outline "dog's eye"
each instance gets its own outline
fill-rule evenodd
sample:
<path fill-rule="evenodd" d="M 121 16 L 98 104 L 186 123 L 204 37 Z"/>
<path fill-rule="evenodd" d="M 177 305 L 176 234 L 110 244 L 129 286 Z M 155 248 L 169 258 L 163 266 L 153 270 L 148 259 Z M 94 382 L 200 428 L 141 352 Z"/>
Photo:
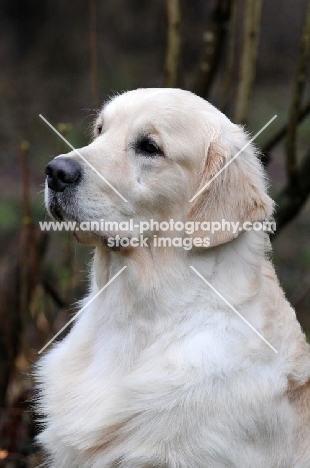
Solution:
<path fill-rule="evenodd" d="M 138 152 L 148 155 L 163 155 L 162 151 L 154 141 L 148 138 L 144 138 L 137 143 L 137 147 L 136 148 Z"/>
<path fill-rule="evenodd" d="M 97 132 L 99 136 L 102 132 L 102 124 L 98 124 L 97 127 Z"/>

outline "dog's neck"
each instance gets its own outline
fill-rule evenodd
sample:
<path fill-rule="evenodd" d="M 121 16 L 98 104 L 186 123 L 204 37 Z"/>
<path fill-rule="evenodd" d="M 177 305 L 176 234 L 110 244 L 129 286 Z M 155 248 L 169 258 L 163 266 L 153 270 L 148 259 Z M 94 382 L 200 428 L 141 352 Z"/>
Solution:
<path fill-rule="evenodd" d="M 128 361 L 133 362 L 142 350 L 160 337 L 173 331 L 186 334 L 189 327 L 196 331 L 207 326 L 211 331 L 229 329 L 233 341 L 236 330 L 253 340 L 253 333 L 221 298 L 226 299 L 235 309 L 242 312 L 247 320 L 259 329 L 264 328 L 266 318 L 262 310 L 249 306 L 262 292 L 264 253 L 264 239 L 261 233 L 247 232 L 230 242 L 214 248 L 185 251 L 181 248 L 151 249 L 142 249 L 136 248 L 127 254 L 123 251 L 114 252 L 100 247 L 96 249 L 94 260 L 91 297 L 99 292 L 98 296 L 86 311 L 94 330 L 93 340 L 106 340 L 110 333 L 117 333 L 128 353 Z M 112 279 L 113 284 L 100 291 Z M 113 279 L 125 265 L 126 269 Z"/>
<path fill-rule="evenodd" d="M 220 289 L 222 294 L 231 296 L 232 289 L 236 286 L 233 295 L 237 304 L 240 299 L 246 299 L 247 295 L 253 295 L 253 288 L 258 288 L 267 245 L 265 235 L 261 232 L 250 231 L 242 234 L 237 238 L 228 243 L 212 248 L 199 248 L 187 251 L 180 247 L 159 248 L 152 245 L 148 248 L 138 247 L 130 250 L 110 251 L 103 247 L 96 247 L 94 262 L 93 292 L 102 289 L 124 266 L 126 270 L 115 280 L 121 285 L 122 295 L 127 291 L 130 296 L 133 294 L 143 300 L 144 296 L 149 298 L 152 294 L 162 296 L 171 289 L 181 291 L 197 285 L 201 288 L 207 288 L 191 266 L 212 284 Z M 223 269 L 223 263 L 230 266 Z"/>

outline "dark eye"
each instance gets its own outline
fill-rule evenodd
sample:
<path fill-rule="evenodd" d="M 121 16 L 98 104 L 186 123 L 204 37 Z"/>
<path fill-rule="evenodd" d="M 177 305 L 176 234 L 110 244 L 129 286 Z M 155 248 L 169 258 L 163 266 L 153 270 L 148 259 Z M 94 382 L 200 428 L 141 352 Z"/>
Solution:
<path fill-rule="evenodd" d="M 102 133 L 102 124 L 98 124 L 97 127 L 97 133 L 100 134 Z"/>
<path fill-rule="evenodd" d="M 137 145 L 137 148 L 136 148 L 138 152 L 143 153 L 147 155 L 163 155 L 162 151 L 154 141 L 148 138 L 143 138 L 145 139 L 140 140 Z"/>

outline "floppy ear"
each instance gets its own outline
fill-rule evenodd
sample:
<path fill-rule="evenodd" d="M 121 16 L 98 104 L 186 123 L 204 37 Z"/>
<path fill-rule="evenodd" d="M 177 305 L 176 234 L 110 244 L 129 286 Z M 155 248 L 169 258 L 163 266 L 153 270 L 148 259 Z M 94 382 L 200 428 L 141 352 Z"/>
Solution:
<path fill-rule="evenodd" d="M 231 124 L 229 129 L 216 140 L 210 143 L 207 154 L 201 167 L 196 193 L 203 190 L 192 202 L 188 215 L 188 221 L 195 221 L 202 222 L 206 221 L 222 223 L 222 219 L 230 223 L 239 222 L 238 231 L 234 234 L 232 229 L 219 230 L 214 233 L 200 229 L 192 234 L 193 237 L 203 238 L 210 237 L 210 247 L 228 242 L 239 235 L 242 231 L 242 223 L 249 222 L 262 221 L 273 214 L 273 202 L 267 194 L 263 168 L 255 153 L 254 147 L 249 145 L 223 170 L 219 173 L 224 167 L 248 142 L 247 136 L 241 127 Z"/>

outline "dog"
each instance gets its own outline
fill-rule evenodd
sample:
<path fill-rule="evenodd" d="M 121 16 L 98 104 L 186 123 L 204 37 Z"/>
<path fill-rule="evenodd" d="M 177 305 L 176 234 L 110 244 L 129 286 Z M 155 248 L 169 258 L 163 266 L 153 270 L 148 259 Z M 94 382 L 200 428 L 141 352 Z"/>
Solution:
<path fill-rule="evenodd" d="M 266 190 L 266 179 L 256 151 L 243 128 L 234 124 L 211 104 L 190 92 L 178 89 L 138 89 L 118 95 L 103 106 L 94 125 L 94 139 L 88 146 L 53 159 L 46 167 L 46 208 L 54 220 L 81 223 L 104 220 L 117 223 L 108 229 L 74 230 L 78 242 L 95 247 L 89 295 L 81 303 L 81 312 L 66 337 L 51 346 L 39 361 L 36 374 L 40 396 L 38 404 L 43 426 L 38 439 L 46 453 L 48 467 L 61 468 L 310 468 L 310 353 L 303 332 L 279 284 L 271 262 L 269 237 L 263 229 L 246 229 L 245 225 L 264 222 L 272 216 L 274 205 Z M 222 221 L 240 226 L 237 230 L 226 229 L 205 231 L 205 222 L 218 226 Z M 177 223 L 195 227 L 194 232 L 179 232 Z M 170 245 L 156 245 L 159 238 L 173 239 Z M 146 239 L 140 240 L 142 222 Z M 115 228 L 125 222 L 125 230 Z"/>

